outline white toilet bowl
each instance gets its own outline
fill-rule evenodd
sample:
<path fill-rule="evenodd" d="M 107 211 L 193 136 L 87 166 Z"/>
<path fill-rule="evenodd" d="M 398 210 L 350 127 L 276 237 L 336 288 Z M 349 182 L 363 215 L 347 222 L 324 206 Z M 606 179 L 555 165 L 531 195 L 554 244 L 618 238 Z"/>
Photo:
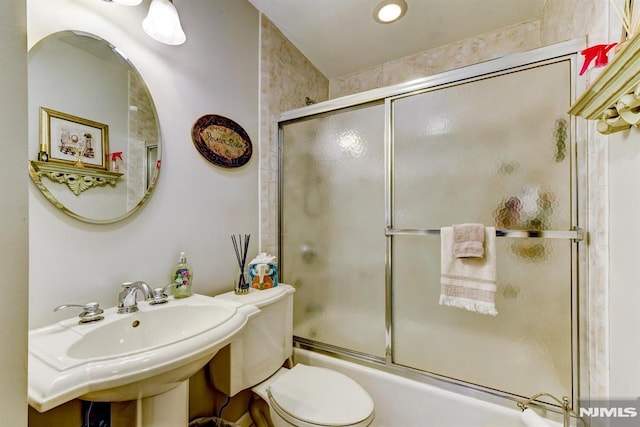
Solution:
<path fill-rule="evenodd" d="M 372 398 L 362 387 L 346 375 L 329 369 L 298 364 L 291 369 L 282 368 L 273 375 L 263 382 L 252 388 L 254 392 L 267 402 L 271 418 L 275 427 L 337 427 L 341 426 L 358 427 L 365 427 L 370 425 L 374 418 L 374 406 Z"/>
<path fill-rule="evenodd" d="M 234 396 L 242 390 L 251 389 L 264 400 L 269 409 L 258 400 L 249 410 L 261 423 L 267 412 L 276 427 L 366 427 L 372 423 L 374 416 L 374 406 L 372 398 L 361 386 L 345 375 L 329 369 L 299 364 L 290 369 L 281 368 L 285 362 L 290 362 L 292 356 L 293 328 L 293 295 L 295 290 L 292 286 L 280 283 L 277 287 L 264 290 L 250 289 L 248 293 L 239 295 L 229 292 L 215 297 L 242 304 L 251 304 L 258 308 L 260 312 L 251 316 L 242 332 L 215 355 L 210 371 L 212 381 L 216 389 L 228 396 Z"/>

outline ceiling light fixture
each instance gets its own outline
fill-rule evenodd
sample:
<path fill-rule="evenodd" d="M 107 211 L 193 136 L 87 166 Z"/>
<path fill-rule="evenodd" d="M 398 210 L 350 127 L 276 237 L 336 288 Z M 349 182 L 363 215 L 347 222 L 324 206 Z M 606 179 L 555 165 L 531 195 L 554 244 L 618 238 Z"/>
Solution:
<path fill-rule="evenodd" d="M 373 15 L 375 22 L 386 24 L 394 22 L 398 20 L 404 16 L 408 7 L 405 0 L 383 0 L 374 8 Z"/>
<path fill-rule="evenodd" d="M 143 20 L 142 25 L 145 32 L 151 37 L 160 42 L 170 45 L 178 45 L 183 44 L 186 40 L 186 36 L 182 28 L 177 11 L 171 0 L 152 0 L 147 17 Z"/>

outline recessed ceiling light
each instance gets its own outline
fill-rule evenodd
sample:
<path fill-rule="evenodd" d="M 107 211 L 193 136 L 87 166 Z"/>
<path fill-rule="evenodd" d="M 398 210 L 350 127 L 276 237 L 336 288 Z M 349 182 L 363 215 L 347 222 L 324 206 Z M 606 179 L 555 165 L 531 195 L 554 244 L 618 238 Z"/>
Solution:
<path fill-rule="evenodd" d="M 407 4 L 405 0 L 383 0 L 374 8 L 373 15 L 375 21 L 383 24 L 395 22 L 404 16 L 407 10 Z"/>

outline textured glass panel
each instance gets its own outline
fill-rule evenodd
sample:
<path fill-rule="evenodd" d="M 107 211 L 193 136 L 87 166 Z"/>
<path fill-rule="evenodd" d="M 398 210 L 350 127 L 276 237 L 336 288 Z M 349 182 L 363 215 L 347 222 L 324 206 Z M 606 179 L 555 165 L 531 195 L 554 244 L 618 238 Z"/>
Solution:
<path fill-rule="evenodd" d="M 395 236 L 393 244 L 394 276 L 393 311 L 394 362 L 452 378 L 524 396 L 530 396 L 543 390 L 558 396 L 571 395 L 571 277 L 570 240 L 515 239 L 497 238 L 497 254 L 498 288 L 496 296 L 498 315 L 494 317 L 439 305 L 440 285 L 440 239 L 436 236 Z M 539 257 L 524 257 L 521 252 L 536 252 L 540 244 L 545 255 Z"/>
<path fill-rule="evenodd" d="M 339 112 L 333 115 L 285 125 L 284 132 L 281 199 L 282 207 L 281 279 L 297 288 L 294 300 L 294 335 L 378 356 L 384 356 L 385 293 L 384 270 L 385 261 L 384 166 L 384 105 L 377 105 L 359 109 Z"/>
<path fill-rule="evenodd" d="M 568 131 L 566 127 L 570 96 L 569 87 L 569 62 L 553 64 L 455 86 L 397 100 L 393 103 L 394 121 L 394 191 L 395 207 L 393 218 L 395 228 L 437 228 L 455 223 L 476 222 L 512 229 L 569 229 L 571 225 L 571 169 L 568 142 L 555 135 Z"/>
<path fill-rule="evenodd" d="M 477 222 L 508 229 L 570 230 L 572 223 L 572 173 L 566 114 L 570 100 L 570 64 L 566 61 L 444 88 L 394 101 L 394 198 L 393 223 L 395 228 L 435 229 L 457 223 Z M 497 238 L 497 316 L 493 317 L 439 305 L 440 281 L 440 239 L 436 236 L 412 237 L 394 237 L 393 264 L 394 362 L 461 380 L 525 396 L 544 391 L 560 396 L 572 394 L 571 337 L 572 244 L 570 240 Z"/>

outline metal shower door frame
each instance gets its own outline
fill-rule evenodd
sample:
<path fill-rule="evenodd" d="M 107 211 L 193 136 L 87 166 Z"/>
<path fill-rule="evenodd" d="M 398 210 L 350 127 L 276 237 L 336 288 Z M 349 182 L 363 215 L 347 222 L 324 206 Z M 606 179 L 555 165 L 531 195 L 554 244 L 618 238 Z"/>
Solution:
<path fill-rule="evenodd" d="M 562 61 L 570 61 L 570 83 L 571 103 L 576 99 L 578 67 L 577 63 L 579 52 L 586 47 L 586 39 L 576 39 L 546 47 L 519 53 L 404 83 L 334 99 L 281 113 L 277 120 L 278 128 L 278 190 L 280 195 L 283 190 L 283 126 L 300 121 L 372 104 L 385 103 L 385 128 L 384 133 L 385 155 L 385 230 L 380 230 L 386 234 L 385 275 L 385 343 L 384 358 L 361 353 L 300 337 L 294 337 L 297 346 L 328 353 L 347 360 L 355 360 L 392 373 L 423 382 L 436 384 L 440 387 L 459 393 L 469 394 L 484 400 L 503 405 L 517 400 L 518 396 L 502 391 L 395 364 L 393 360 L 393 264 L 392 260 L 393 236 L 401 234 L 433 234 L 431 230 L 398 230 L 393 228 L 393 122 L 392 105 L 394 100 L 426 92 Z M 516 237 L 568 238 L 574 241 L 571 251 L 572 263 L 571 270 L 572 282 L 571 286 L 572 374 L 572 401 L 576 403 L 581 387 L 580 380 L 581 364 L 588 364 L 587 352 L 580 349 L 579 334 L 585 320 L 580 319 L 578 307 L 583 297 L 579 294 L 586 291 L 586 262 L 582 227 L 586 222 L 584 190 L 585 184 L 578 175 L 578 168 L 586 165 L 586 148 L 581 146 L 577 140 L 578 127 L 584 125 L 578 123 L 575 117 L 570 116 L 570 131 L 572 230 L 542 232 L 535 236 L 528 235 L 525 231 L 516 231 Z M 282 197 L 278 197 L 278 254 L 281 262 L 280 273 L 287 268 L 282 262 Z M 557 411 L 557 406 L 543 403 L 552 411 Z M 582 386 L 583 395 L 586 387 Z"/>

